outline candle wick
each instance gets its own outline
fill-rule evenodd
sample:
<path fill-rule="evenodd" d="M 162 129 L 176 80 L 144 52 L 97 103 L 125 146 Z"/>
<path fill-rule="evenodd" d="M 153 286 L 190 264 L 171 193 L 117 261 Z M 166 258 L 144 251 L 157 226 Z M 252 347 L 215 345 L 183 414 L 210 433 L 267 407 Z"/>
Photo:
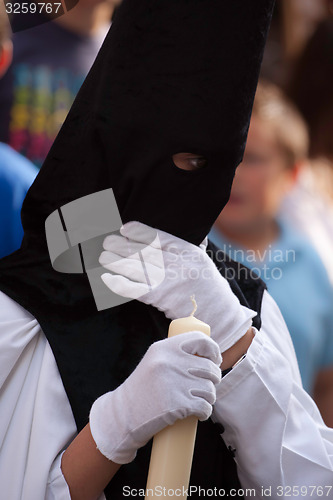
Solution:
<path fill-rule="evenodd" d="M 195 312 L 196 312 L 197 308 L 197 304 L 195 299 L 195 295 L 193 295 L 190 297 L 193 305 L 193 310 L 191 314 L 189 315 L 193 317 Z"/>

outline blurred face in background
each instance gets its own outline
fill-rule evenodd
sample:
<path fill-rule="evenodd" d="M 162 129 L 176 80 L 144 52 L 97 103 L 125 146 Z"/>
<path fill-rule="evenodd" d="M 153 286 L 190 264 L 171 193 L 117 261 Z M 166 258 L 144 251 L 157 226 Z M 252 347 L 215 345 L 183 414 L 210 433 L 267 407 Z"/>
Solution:
<path fill-rule="evenodd" d="M 218 219 L 218 227 L 229 232 L 249 232 L 269 223 L 274 220 L 282 200 L 285 195 L 292 186 L 296 177 L 296 168 L 289 165 L 284 151 L 275 138 L 274 129 L 268 124 L 253 114 L 251 122 L 243 161 L 237 169 L 234 180 L 229 201 Z"/>

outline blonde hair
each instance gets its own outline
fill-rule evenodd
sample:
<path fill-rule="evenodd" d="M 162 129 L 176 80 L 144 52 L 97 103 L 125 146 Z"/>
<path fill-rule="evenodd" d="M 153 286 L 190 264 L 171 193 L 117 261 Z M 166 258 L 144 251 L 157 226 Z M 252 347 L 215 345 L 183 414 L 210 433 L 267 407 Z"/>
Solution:
<path fill-rule="evenodd" d="M 308 156 L 309 138 L 307 128 L 304 121 L 294 105 L 290 102 L 278 87 L 268 82 L 260 81 L 258 85 L 253 108 L 253 115 L 266 123 L 271 127 L 274 134 L 279 145 L 285 154 L 287 165 L 291 167 Z"/>

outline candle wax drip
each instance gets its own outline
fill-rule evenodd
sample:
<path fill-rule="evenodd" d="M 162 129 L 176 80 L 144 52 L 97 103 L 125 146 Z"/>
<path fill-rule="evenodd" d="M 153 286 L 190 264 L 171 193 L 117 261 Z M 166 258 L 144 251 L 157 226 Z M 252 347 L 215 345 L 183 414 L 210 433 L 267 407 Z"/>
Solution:
<path fill-rule="evenodd" d="M 189 315 L 193 317 L 195 312 L 196 312 L 197 308 L 197 304 L 195 299 L 195 295 L 193 295 L 190 297 L 193 305 L 193 310 L 191 314 Z"/>

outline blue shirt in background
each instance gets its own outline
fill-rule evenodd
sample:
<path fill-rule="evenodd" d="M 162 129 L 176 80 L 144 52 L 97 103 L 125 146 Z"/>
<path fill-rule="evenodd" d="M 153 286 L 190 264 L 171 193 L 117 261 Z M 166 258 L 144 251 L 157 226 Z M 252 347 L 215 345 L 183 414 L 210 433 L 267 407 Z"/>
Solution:
<path fill-rule="evenodd" d="M 23 230 L 21 222 L 21 209 L 24 198 L 38 171 L 36 167 L 28 160 L 19 154 L 6 144 L 0 143 L 0 257 L 3 257 L 11 253 L 20 247 L 23 235 Z"/>
<path fill-rule="evenodd" d="M 269 292 L 277 303 L 284 317 L 292 338 L 298 360 L 304 388 L 311 394 L 317 371 L 333 366 L 333 290 L 328 278 L 326 270 L 316 251 L 306 239 L 292 228 L 285 221 L 279 220 L 280 234 L 279 238 L 271 244 L 257 260 L 253 251 L 240 248 L 229 241 L 214 227 L 209 235 L 209 239 L 233 259 L 242 263 L 258 274 L 265 282 Z"/>

